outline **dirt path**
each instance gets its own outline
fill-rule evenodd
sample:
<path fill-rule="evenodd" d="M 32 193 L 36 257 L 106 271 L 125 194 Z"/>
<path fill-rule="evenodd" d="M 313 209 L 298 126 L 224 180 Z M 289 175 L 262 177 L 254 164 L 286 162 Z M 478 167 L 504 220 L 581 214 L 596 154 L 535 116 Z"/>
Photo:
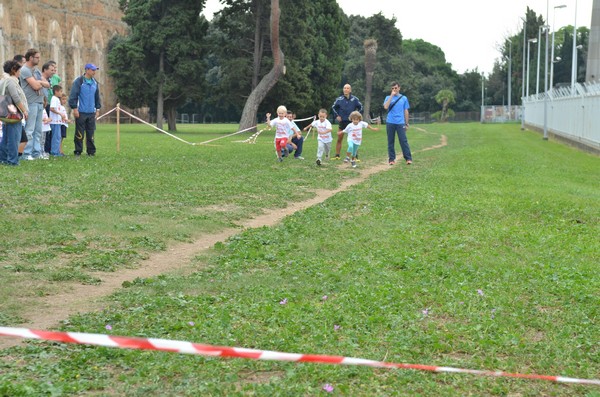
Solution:
<path fill-rule="evenodd" d="M 102 273 L 102 283 L 98 285 L 75 285 L 69 291 L 49 297 L 38 307 L 21 315 L 28 321 L 22 327 L 33 329 L 48 329 L 56 326 L 62 320 L 66 319 L 71 315 L 99 310 L 103 308 L 103 298 L 118 290 L 125 281 L 131 281 L 137 278 L 146 278 L 177 271 L 184 271 L 195 256 L 245 229 L 276 225 L 287 216 L 323 202 L 334 195 L 366 180 L 369 176 L 386 170 L 390 170 L 405 166 L 401 163 L 391 168 L 386 162 L 369 168 L 358 168 L 360 175 L 354 178 L 346 180 L 335 190 L 314 190 L 315 197 L 294 205 L 283 210 L 279 209 L 268 210 L 265 214 L 242 222 L 238 228 L 229 228 L 218 233 L 202 236 L 192 243 L 177 244 L 160 253 L 153 254 L 137 268 L 124 270 L 112 273 Z M 17 338 L 2 338 L 0 342 L 0 350 L 20 343 L 21 339 Z M 440 148 L 447 145 L 447 138 L 441 135 L 440 144 L 422 149 L 414 153 Z"/>

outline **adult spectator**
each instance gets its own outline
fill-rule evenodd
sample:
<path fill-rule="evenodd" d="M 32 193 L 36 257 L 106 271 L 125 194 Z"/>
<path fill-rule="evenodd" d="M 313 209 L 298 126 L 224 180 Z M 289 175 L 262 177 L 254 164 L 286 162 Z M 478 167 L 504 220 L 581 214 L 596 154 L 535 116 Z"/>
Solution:
<path fill-rule="evenodd" d="M 345 84 L 343 88 L 343 95 L 342 95 L 336 99 L 332 107 L 333 113 L 335 118 L 338 122 L 338 130 L 337 135 L 338 137 L 336 145 L 336 154 L 333 160 L 340 160 L 340 154 L 344 135 L 343 131 L 350 122 L 349 116 L 354 111 L 362 112 L 363 106 L 358 98 L 351 94 L 352 89 L 350 84 Z"/>
<path fill-rule="evenodd" d="M 23 152 L 28 141 L 27 136 L 25 132 L 25 125 L 26 121 L 25 118 L 22 122 L 21 129 L 21 137 L 18 152 L 19 150 L 19 156 L 22 156 Z M 13 57 L 14 61 L 18 62 L 21 67 L 25 64 L 25 56 L 20 54 L 18 54 Z"/>
<path fill-rule="evenodd" d="M 396 133 L 407 165 L 412 164 L 412 157 L 407 138 L 406 131 L 409 126 L 409 104 L 408 99 L 404 95 L 400 93 L 400 85 L 396 82 L 391 82 L 391 93 L 384 100 L 383 106 L 388 112 L 386 123 L 386 127 L 388 142 L 388 157 L 389 165 L 394 165 L 396 160 L 395 142 Z"/>
<path fill-rule="evenodd" d="M 14 55 L 13 60 L 17 61 L 22 67 L 25 64 L 26 60 L 25 61 L 25 56 L 20 54 Z"/>
<path fill-rule="evenodd" d="M 28 105 L 26 96 L 20 85 L 19 79 L 22 67 L 16 60 L 10 60 L 4 63 L 3 68 L 5 74 L 0 82 L 0 91 L 12 98 L 14 104 L 21 112 L 26 120 L 28 117 Z M 0 164 L 19 165 L 18 149 L 22 131 L 22 124 L 19 122 L 14 124 L 3 123 L 2 127 L 3 131 L 3 136 L 0 142 Z"/>
<path fill-rule="evenodd" d="M 42 78 L 50 83 L 50 89 L 42 88 L 43 93 L 46 98 L 46 108 L 45 106 L 46 115 L 50 116 L 50 103 L 52 96 L 52 78 L 55 74 L 56 70 L 56 62 L 50 60 L 42 65 Z M 42 157 L 49 158 L 49 154 L 51 150 L 51 132 L 45 130 L 42 135 L 41 144 L 43 151 Z"/>
<path fill-rule="evenodd" d="M 85 64 L 85 70 L 84 74 L 76 78 L 73 83 L 71 89 L 68 103 L 73 112 L 76 123 L 76 127 L 74 140 L 75 146 L 74 153 L 76 157 L 80 156 L 83 150 L 83 140 L 85 135 L 87 155 L 94 156 L 96 152 L 94 140 L 94 134 L 96 127 L 96 119 L 98 116 L 101 105 L 98 82 L 94 78 L 96 72 L 99 68 L 91 63 Z"/>
<path fill-rule="evenodd" d="M 27 160 L 33 160 L 41 157 L 43 149 L 41 146 L 42 138 L 42 126 L 44 99 L 45 92 L 43 90 L 44 88 L 49 89 L 50 83 L 42 78 L 41 72 L 36 67 L 40 61 L 40 53 L 35 49 L 29 49 L 25 55 L 25 64 L 20 71 L 20 84 L 26 96 L 29 110 L 29 116 L 26 122 L 25 129 L 28 140 L 23 152 L 23 157 Z"/>

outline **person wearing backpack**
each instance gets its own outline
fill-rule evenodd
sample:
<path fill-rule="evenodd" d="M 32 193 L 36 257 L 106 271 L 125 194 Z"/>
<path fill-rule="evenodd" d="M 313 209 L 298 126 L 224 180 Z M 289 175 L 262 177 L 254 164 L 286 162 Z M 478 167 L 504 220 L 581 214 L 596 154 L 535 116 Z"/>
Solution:
<path fill-rule="evenodd" d="M 389 165 L 394 165 L 396 160 L 395 143 L 395 136 L 397 134 L 403 155 L 407 165 L 412 164 L 412 156 L 407 138 L 406 131 L 409 127 L 409 110 L 410 106 L 408 100 L 404 95 L 400 94 L 400 84 L 397 82 L 392 82 L 391 93 L 384 99 L 383 108 L 388 111 L 386 122 L 386 127 L 388 142 L 388 157 Z"/>
<path fill-rule="evenodd" d="M 27 119 L 29 110 L 26 95 L 22 89 L 19 80 L 21 70 L 21 66 L 16 60 L 9 60 L 3 64 L 3 69 L 5 73 L 0 81 L 0 92 L 4 95 L 10 96 L 13 102 L 22 115 L 24 119 Z M 0 141 L 0 164 L 6 164 L 15 166 L 19 164 L 18 148 L 22 132 L 22 125 L 20 121 L 16 123 L 2 123 L 3 135 Z"/>
<path fill-rule="evenodd" d="M 101 104 L 99 90 L 99 85 L 94 76 L 99 68 L 91 63 L 85 64 L 85 73 L 75 79 L 72 85 L 68 102 L 69 106 L 73 111 L 73 115 L 75 119 L 75 128 L 74 145 L 75 143 L 74 156 L 79 157 L 83 151 L 83 141 L 85 135 L 86 149 L 88 156 L 94 156 L 96 152 L 94 140 L 94 134 L 96 127 L 96 118 L 98 117 Z"/>

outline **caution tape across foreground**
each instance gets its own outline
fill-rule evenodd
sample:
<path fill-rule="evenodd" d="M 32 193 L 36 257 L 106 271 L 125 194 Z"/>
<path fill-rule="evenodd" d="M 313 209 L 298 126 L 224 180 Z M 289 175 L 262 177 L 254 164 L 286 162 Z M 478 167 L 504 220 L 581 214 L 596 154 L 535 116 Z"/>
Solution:
<path fill-rule="evenodd" d="M 408 369 L 441 373 L 458 373 L 482 376 L 516 378 L 535 380 L 542 380 L 563 383 L 591 385 L 600 386 L 600 380 L 592 379 L 581 379 L 568 377 L 531 374 L 511 373 L 500 371 L 479 370 L 417 364 L 394 363 L 339 356 L 289 353 L 233 347 L 225 347 L 194 343 L 190 342 L 150 338 L 138 338 L 98 334 L 36 330 L 21 328 L 0 327 L 0 336 L 5 336 L 54 341 L 66 343 L 93 345 L 117 348 L 162 351 L 175 353 L 227 358 L 241 358 L 257 360 L 283 361 L 321 364 L 366 366 L 375 368 Z"/>

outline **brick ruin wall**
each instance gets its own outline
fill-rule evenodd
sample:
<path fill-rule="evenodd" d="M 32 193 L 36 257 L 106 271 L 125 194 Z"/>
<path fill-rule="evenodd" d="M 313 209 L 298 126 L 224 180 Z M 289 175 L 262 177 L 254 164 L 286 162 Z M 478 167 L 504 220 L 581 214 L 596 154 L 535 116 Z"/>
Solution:
<path fill-rule="evenodd" d="M 92 62 L 99 67 L 96 77 L 100 84 L 103 112 L 110 110 L 116 105 L 117 98 L 114 94 L 114 84 L 106 73 L 108 45 L 113 36 L 127 34 L 127 26 L 121 19 L 123 15 L 116 0 L 52 0 L 1 0 L 0 5 L 0 59 L 2 63 L 18 54 L 24 54 L 30 48 L 37 48 L 41 54 L 39 69 L 48 60 L 56 60 L 59 75 L 62 79 L 61 83 L 68 93 L 74 79 L 83 73 L 84 64 Z"/>

